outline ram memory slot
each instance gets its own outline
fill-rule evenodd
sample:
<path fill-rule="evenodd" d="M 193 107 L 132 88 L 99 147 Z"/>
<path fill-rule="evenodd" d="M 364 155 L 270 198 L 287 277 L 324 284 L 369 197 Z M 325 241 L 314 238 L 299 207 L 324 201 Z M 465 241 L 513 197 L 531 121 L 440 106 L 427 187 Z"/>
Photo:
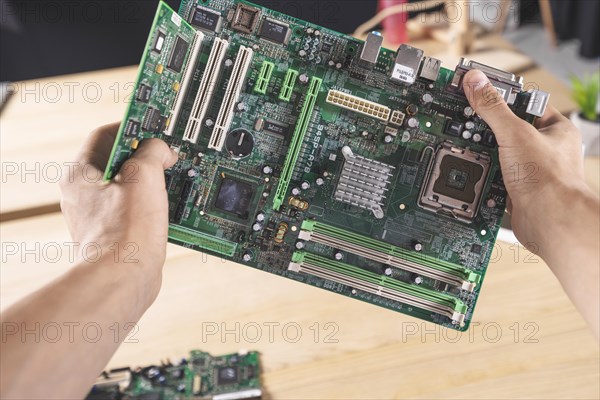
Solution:
<path fill-rule="evenodd" d="M 279 96 L 279 99 L 283 101 L 289 102 L 292 96 L 296 81 L 299 75 L 299 73 L 297 70 L 289 69 L 286 74 Z"/>
<path fill-rule="evenodd" d="M 183 140 L 193 143 L 197 143 L 205 116 L 211 103 L 212 98 L 215 92 L 215 88 L 219 78 L 227 48 L 230 43 L 225 39 L 215 38 L 200 84 L 198 91 L 196 95 L 187 125 L 184 133 Z"/>
<path fill-rule="evenodd" d="M 184 70 L 182 81 L 176 94 L 173 108 L 169 120 L 168 118 L 169 124 L 165 131 L 165 135 L 172 136 L 179 120 L 183 105 L 185 103 L 186 95 L 190 87 L 195 68 L 205 35 L 198 31 L 195 34 L 194 40 L 192 46 L 192 50 Z"/>
<path fill-rule="evenodd" d="M 214 150 L 221 151 L 225 141 L 226 134 L 230 128 L 234 113 L 234 109 L 239 99 L 247 73 L 253 57 L 254 53 L 252 49 L 242 45 L 239 50 L 225 94 L 209 143 L 209 148 Z"/>
<path fill-rule="evenodd" d="M 170 225 L 169 228 L 169 238 L 176 240 L 180 242 L 198 247 L 202 250 L 209 251 L 226 256 L 232 257 L 234 255 L 237 248 L 237 244 L 229 241 L 196 231 L 195 231 L 179 226 Z"/>
<path fill-rule="evenodd" d="M 472 292 L 481 280 L 481 276 L 475 272 L 458 265 L 419 253 L 414 252 L 368 237 L 315 221 L 304 221 L 300 235 L 300 239 L 315 242 L 355 254 L 365 258 L 447 283 L 465 290 Z"/>
<path fill-rule="evenodd" d="M 315 105 L 320 88 L 323 80 L 317 77 L 312 77 L 309 88 L 305 98 L 304 103 L 297 121 L 295 129 L 288 151 L 279 181 L 275 197 L 273 203 L 273 210 L 279 210 L 284 201 L 291 178 L 304 140 Z"/>
<path fill-rule="evenodd" d="M 265 60 L 262 65 L 254 90 L 256 93 L 265 94 L 267 90 L 272 74 L 274 70 L 275 66 L 274 64 L 270 62 Z"/>
<path fill-rule="evenodd" d="M 422 287 L 405 283 L 389 277 L 381 275 L 341 262 L 332 260 L 302 251 L 297 251 L 292 255 L 292 260 L 287 269 L 291 271 L 308 274 L 339 283 L 367 292 L 425 310 L 446 316 L 451 319 L 454 323 L 462 325 L 466 317 L 467 307 L 460 299 Z"/>

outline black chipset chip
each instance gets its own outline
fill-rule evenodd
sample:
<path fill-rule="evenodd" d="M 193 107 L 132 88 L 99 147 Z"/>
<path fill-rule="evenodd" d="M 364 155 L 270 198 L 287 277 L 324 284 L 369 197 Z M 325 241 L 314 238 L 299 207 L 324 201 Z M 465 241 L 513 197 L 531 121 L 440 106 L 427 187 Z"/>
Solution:
<path fill-rule="evenodd" d="M 177 36 L 175 43 L 168 62 L 167 67 L 172 70 L 179 73 L 182 70 L 189 47 L 189 43 L 184 39 L 179 36 Z"/>
<path fill-rule="evenodd" d="M 222 16 L 217 12 L 207 9 L 203 7 L 197 7 L 192 14 L 190 21 L 192 25 L 204 30 L 212 32 L 220 32 L 222 25 Z"/>
<path fill-rule="evenodd" d="M 140 128 L 141 126 L 140 122 L 130 119 L 127 123 L 124 132 L 125 136 L 133 137 L 134 136 L 138 136 L 140 132 Z"/>
<path fill-rule="evenodd" d="M 152 91 L 152 87 L 145 84 L 141 84 L 137 92 L 136 99 L 141 102 L 144 103 L 148 103 L 150 99 Z"/>
<path fill-rule="evenodd" d="M 221 182 L 214 205 L 218 209 L 235 215 L 243 219 L 248 219 L 249 215 L 249 208 L 254 197 L 255 191 L 251 184 L 239 181 L 229 178 L 224 178 Z"/>
<path fill-rule="evenodd" d="M 283 125 L 272 121 L 266 120 L 263 127 L 264 131 L 275 134 L 283 136 L 287 136 L 289 132 L 289 126 Z"/>
<path fill-rule="evenodd" d="M 284 23 L 268 18 L 265 18 L 263 21 L 259 31 L 259 36 L 264 39 L 280 44 L 288 44 L 291 32 L 291 31 L 288 25 Z"/>
<path fill-rule="evenodd" d="M 142 126 L 143 130 L 148 132 L 157 133 L 162 132 L 165 128 L 166 122 L 166 118 L 160 114 L 160 111 L 153 107 L 148 107 L 148 108 L 145 114 Z"/>
<path fill-rule="evenodd" d="M 219 385 L 237 383 L 239 380 L 239 376 L 237 368 L 233 367 L 226 366 L 218 368 L 217 375 L 217 382 Z"/>

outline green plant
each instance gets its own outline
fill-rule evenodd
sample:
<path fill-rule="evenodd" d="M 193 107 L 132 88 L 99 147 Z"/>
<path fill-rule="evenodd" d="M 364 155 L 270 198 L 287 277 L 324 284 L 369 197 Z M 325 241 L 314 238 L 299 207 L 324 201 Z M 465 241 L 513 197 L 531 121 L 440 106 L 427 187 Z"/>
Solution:
<path fill-rule="evenodd" d="M 598 118 L 598 102 L 600 90 L 600 70 L 595 73 L 587 76 L 582 79 L 574 76 L 571 79 L 573 93 L 572 94 L 574 100 L 578 105 L 584 118 L 591 121 L 596 121 Z"/>

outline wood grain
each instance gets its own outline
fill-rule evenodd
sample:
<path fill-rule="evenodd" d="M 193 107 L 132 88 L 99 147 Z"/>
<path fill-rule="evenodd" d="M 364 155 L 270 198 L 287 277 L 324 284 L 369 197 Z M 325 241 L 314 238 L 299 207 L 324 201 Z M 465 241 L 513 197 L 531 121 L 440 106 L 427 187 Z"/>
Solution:
<path fill-rule="evenodd" d="M 559 284 L 544 263 L 520 247 L 499 242 L 496 249 L 496 258 L 489 268 L 472 327 L 467 333 L 459 334 L 351 299 L 175 246 L 169 245 L 161 294 L 139 323 L 139 330 L 117 351 L 109 367 L 154 363 L 168 357 L 175 360 L 196 347 L 217 354 L 257 348 L 262 354 L 265 388 L 272 399 L 337 399 L 526 398 L 598 398 L 600 372 L 598 348 L 583 321 L 562 291 Z M 51 263 L 27 257 L 22 261 L 20 254 L 5 257 L 1 270 L 0 303 L 3 308 L 67 270 L 70 264 L 65 253 L 61 259 Z M 40 250 L 50 243 L 63 243 L 70 240 L 61 215 L 51 215 L 0 224 L 3 243 L 40 243 Z M 273 326 L 273 336 L 269 336 L 269 326 Z"/>

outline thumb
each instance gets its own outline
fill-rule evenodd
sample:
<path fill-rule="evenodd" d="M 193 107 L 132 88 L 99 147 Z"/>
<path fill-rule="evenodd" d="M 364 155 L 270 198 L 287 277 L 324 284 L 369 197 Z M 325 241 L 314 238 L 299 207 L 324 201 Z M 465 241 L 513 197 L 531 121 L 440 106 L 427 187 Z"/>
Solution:
<path fill-rule="evenodd" d="M 134 183 L 138 182 L 138 175 L 142 170 L 147 173 L 156 174 L 165 169 L 172 167 L 176 162 L 178 158 L 177 154 L 164 142 L 159 139 L 153 138 L 143 140 L 138 148 L 134 153 L 121 167 L 119 172 L 115 177 L 115 182 L 128 183 Z"/>
<path fill-rule="evenodd" d="M 154 138 L 143 140 L 140 145 L 131 158 L 131 159 L 139 162 L 143 164 L 147 163 L 150 164 L 159 165 L 164 169 L 172 167 L 176 162 L 178 158 L 177 153 L 173 150 L 163 141 L 159 139 Z"/>
<path fill-rule="evenodd" d="M 501 147 L 506 146 L 510 147 L 518 145 L 519 136 L 520 132 L 527 129 L 527 124 L 522 120 L 516 116 L 508 106 L 498 91 L 490 82 L 484 73 L 478 70 L 471 70 L 463 77 L 463 89 L 468 100 L 471 106 L 478 115 L 487 123 L 494 133 L 498 143 Z"/>

